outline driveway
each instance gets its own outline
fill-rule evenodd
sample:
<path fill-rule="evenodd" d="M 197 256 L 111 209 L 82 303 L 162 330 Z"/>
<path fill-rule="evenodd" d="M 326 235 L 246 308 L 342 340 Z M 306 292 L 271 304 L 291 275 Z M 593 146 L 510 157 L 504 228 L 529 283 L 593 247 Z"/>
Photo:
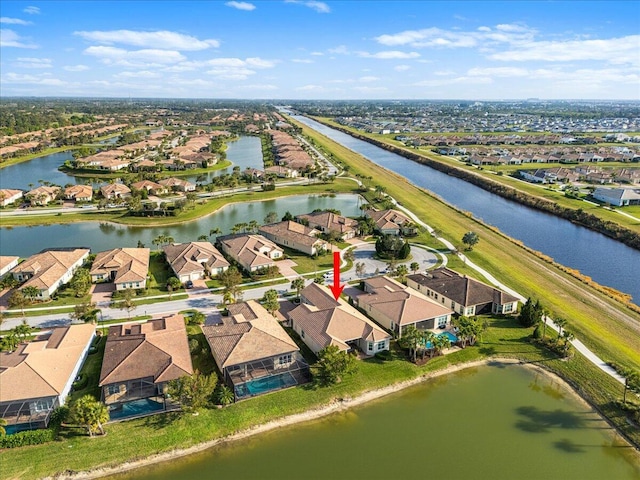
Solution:
<path fill-rule="evenodd" d="M 283 260 L 279 260 L 276 264 L 279 270 L 281 275 L 285 277 L 298 276 L 299 274 L 292 268 L 298 265 L 293 260 L 287 259 Z"/>
<path fill-rule="evenodd" d="M 355 265 L 358 263 L 364 263 L 365 267 L 364 273 L 364 277 L 376 275 L 376 272 L 380 274 L 386 272 L 387 268 L 387 262 L 375 259 L 375 244 L 371 243 L 365 243 L 353 247 L 354 257 L 354 267 L 341 275 L 341 281 L 347 281 L 359 279 L 355 272 Z M 411 246 L 411 255 L 410 259 L 398 263 L 398 265 L 406 265 L 408 269 L 411 263 L 416 262 L 419 264 L 419 272 L 424 271 L 433 267 L 438 263 L 438 258 L 433 252 L 417 246 Z"/>
<path fill-rule="evenodd" d="M 115 286 L 112 282 L 103 283 L 93 284 L 90 292 L 92 302 L 99 306 L 111 303 L 111 296 L 115 290 Z"/>

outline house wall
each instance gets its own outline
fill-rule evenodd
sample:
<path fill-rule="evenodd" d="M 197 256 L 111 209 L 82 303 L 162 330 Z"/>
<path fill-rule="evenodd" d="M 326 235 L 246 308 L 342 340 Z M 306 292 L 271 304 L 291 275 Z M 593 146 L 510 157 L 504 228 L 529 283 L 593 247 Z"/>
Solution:
<path fill-rule="evenodd" d="M 358 345 L 361 351 L 365 354 L 369 356 L 375 355 L 377 353 L 389 349 L 389 338 L 382 341 L 377 342 L 373 342 L 362 339 L 359 339 Z"/>
<path fill-rule="evenodd" d="M 134 289 L 145 288 L 146 284 L 146 278 L 145 280 L 138 282 L 125 282 L 117 283 L 115 284 L 116 288 L 119 291 L 129 289 Z"/>
<path fill-rule="evenodd" d="M 87 357 L 90 348 L 95 337 L 95 330 L 91 337 L 85 346 L 75 365 L 73 370 L 64 388 L 58 398 L 59 405 L 64 405 L 67 397 L 71 391 L 72 385 L 79 373 Z"/>
<path fill-rule="evenodd" d="M 308 334 L 304 334 L 304 330 L 299 324 L 292 320 L 292 326 L 294 330 L 300 337 L 305 344 L 317 355 L 320 350 L 324 347 L 313 340 Z"/>
<path fill-rule="evenodd" d="M 8 264 L 4 268 L 0 270 L 0 278 L 4 277 L 8 272 L 16 266 L 18 265 L 19 258 L 16 258 L 15 260 Z"/>

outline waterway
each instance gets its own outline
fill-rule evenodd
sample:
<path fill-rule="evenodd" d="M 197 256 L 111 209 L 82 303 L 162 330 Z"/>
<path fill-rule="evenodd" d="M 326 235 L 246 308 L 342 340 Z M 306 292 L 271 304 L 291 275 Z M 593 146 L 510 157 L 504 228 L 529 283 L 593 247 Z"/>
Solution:
<path fill-rule="evenodd" d="M 252 168 L 261 170 L 264 168 L 261 141 L 259 137 L 251 136 L 242 136 L 235 140 L 227 143 L 226 158 L 233 163 L 229 167 L 204 174 L 204 182 L 209 183 L 213 177 L 232 173 L 234 167 L 239 166 L 241 173 L 247 168 Z M 193 182 L 196 181 L 197 176 L 187 176 L 186 178 Z"/>
<path fill-rule="evenodd" d="M 4 188 L 28 190 L 39 185 L 38 180 L 48 181 L 54 184 L 62 186 L 67 184 L 86 183 L 86 179 L 76 178 L 58 170 L 58 167 L 63 164 L 67 160 L 73 160 L 72 151 L 65 151 L 34 158 L 31 160 L 8 166 L 0 170 L 0 188 Z"/>
<path fill-rule="evenodd" d="M 640 479 L 640 456 L 630 447 L 625 445 L 594 411 L 561 385 L 543 374 L 517 365 L 496 365 L 469 369 L 431 380 L 420 385 L 363 406 L 316 421 L 270 432 L 251 438 L 215 447 L 201 453 L 112 477 L 120 480 L 229 479 L 281 480 L 295 478 L 345 480 L 365 478 L 378 479 L 424 478 L 443 479 L 540 479 L 623 480 Z"/>
<path fill-rule="evenodd" d="M 416 185 L 434 192 L 449 203 L 469 212 L 486 223 L 495 226 L 511 237 L 519 240 L 529 247 L 548 255 L 561 264 L 578 270 L 599 283 L 632 295 L 636 303 L 640 305 L 640 252 L 605 236 L 552 215 L 544 213 L 498 196 L 462 180 L 443 173 L 321 124 L 304 116 L 294 114 L 293 118 L 372 161 L 403 176 Z M 424 218 L 425 223 L 429 223 L 429 218 Z"/>
<path fill-rule="evenodd" d="M 118 247 L 136 247 L 139 240 L 148 247 L 153 248 L 152 240 L 161 234 L 173 237 L 176 242 L 194 241 L 201 235 L 208 235 L 209 231 L 218 227 L 223 234 L 228 234 L 234 225 L 254 220 L 262 225 L 266 216 L 273 211 L 280 220 L 288 210 L 293 215 L 308 213 L 316 209 L 336 208 L 345 216 L 357 216 L 361 214 L 359 207 L 362 201 L 360 196 L 351 194 L 337 194 L 333 196 L 313 195 L 298 195 L 263 201 L 247 202 L 227 205 L 211 215 L 188 223 L 159 227 L 131 227 L 112 223 L 86 222 L 25 227 L 10 227 L 0 228 L 0 254 L 26 257 L 47 248 L 78 246 L 89 247 L 93 252 L 97 252 Z"/>

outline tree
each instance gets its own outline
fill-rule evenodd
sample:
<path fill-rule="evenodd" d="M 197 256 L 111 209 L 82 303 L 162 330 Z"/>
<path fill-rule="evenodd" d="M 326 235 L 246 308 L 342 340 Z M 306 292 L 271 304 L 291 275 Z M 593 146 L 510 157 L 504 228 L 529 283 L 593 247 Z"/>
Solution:
<path fill-rule="evenodd" d="M 232 266 L 225 271 L 219 274 L 218 277 L 224 287 L 225 291 L 231 294 L 235 300 L 240 292 L 239 286 L 242 280 L 242 276 L 238 270 L 235 266 Z"/>
<path fill-rule="evenodd" d="M 462 238 L 462 242 L 467 246 L 467 250 L 472 250 L 474 246 L 480 241 L 479 235 L 472 231 L 469 231 L 464 234 Z"/>
<path fill-rule="evenodd" d="M 278 218 L 277 213 L 274 211 L 270 211 L 264 218 L 264 223 L 267 224 L 276 223 Z"/>
<path fill-rule="evenodd" d="M 410 269 L 414 274 L 418 271 L 420 267 L 418 262 L 412 262 L 409 267 Z"/>
<path fill-rule="evenodd" d="M 8 301 L 8 305 L 11 309 L 20 308 L 23 316 L 25 315 L 24 310 L 25 306 L 29 305 L 29 301 L 21 291 L 17 290 L 9 297 Z"/>
<path fill-rule="evenodd" d="M 210 229 L 209 232 L 209 237 L 216 235 L 219 235 L 221 232 L 220 228 L 216 227 L 217 228 Z"/>
<path fill-rule="evenodd" d="M 234 402 L 235 396 L 233 392 L 230 388 L 223 384 L 219 384 L 214 393 L 214 400 L 216 404 L 225 406 L 230 404 Z"/>
<path fill-rule="evenodd" d="M 399 280 L 402 282 L 404 282 L 408 273 L 408 269 L 406 265 L 405 264 L 401 264 L 396 267 L 395 272 L 396 276 L 398 276 Z"/>
<path fill-rule="evenodd" d="M 93 437 L 97 431 L 102 435 L 104 434 L 103 424 L 109 421 L 109 412 L 107 407 L 102 403 L 98 401 L 91 395 L 85 395 L 75 402 L 71 410 L 71 418 L 77 423 L 85 427 L 89 435 Z"/>
<path fill-rule="evenodd" d="M 451 341 L 448 336 L 444 335 L 436 335 L 434 343 L 436 354 L 439 355 L 441 354 L 443 350 L 449 348 L 451 345 Z"/>
<path fill-rule="evenodd" d="M 275 289 L 268 289 L 265 293 L 261 300 L 263 305 L 268 312 L 273 316 L 279 307 L 278 294 Z"/>
<path fill-rule="evenodd" d="M 401 347 L 409 350 L 409 355 L 415 363 L 417 359 L 417 352 L 421 345 L 422 339 L 420 333 L 414 325 L 409 325 L 402 331 L 402 335 L 398 342 Z"/>
<path fill-rule="evenodd" d="M 570 332 L 565 330 L 562 334 L 562 338 L 563 342 L 562 351 L 564 356 L 567 356 L 569 351 L 571 342 L 576 337 Z"/>
<path fill-rule="evenodd" d="M 131 312 L 136 308 L 135 304 L 133 300 L 134 296 L 134 291 L 130 289 L 123 290 L 123 297 L 111 303 L 114 309 L 115 308 L 126 311 L 130 320 L 131 317 Z"/>
<path fill-rule="evenodd" d="M 304 287 L 305 286 L 305 282 L 304 278 L 300 277 L 296 277 L 291 283 L 291 288 L 295 290 L 296 292 L 296 297 L 299 301 L 301 291 Z"/>
<path fill-rule="evenodd" d="M 30 303 L 33 303 L 36 297 L 39 295 L 40 291 L 37 287 L 33 286 L 26 286 L 21 289 L 23 295 L 27 298 Z"/>
<path fill-rule="evenodd" d="M 91 276 L 89 270 L 85 268 L 81 268 L 76 271 L 73 278 L 70 283 L 70 287 L 74 292 L 76 297 L 82 297 L 86 295 L 89 291 L 91 287 Z"/>
<path fill-rule="evenodd" d="M 167 386 L 167 393 L 169 397 L 177 400 L 185 411 L 193 411 L 206 406 L 209 402 L 216 387 L 217 383 L 217 377 L 215 373 L 210 375 L 204 375 L 197 370 L 190 376 L 186 376 L 170 381 Z"/>
<path fill-rule="evenodd" d="M 518 317 L 519 322 L 525 327 L 530 327 L 536 325 L 541 321 L 543 313 L 543 308 L 538 301 L 534 302 L 529 298 L 522 308 Z"/>
<path fill-rule="evenodd" d="M 473 346 L 477 340 L 477 338 L 482 331 L 482 325 L 478 323 L 477 319 L 471 317 L 461 316 L 454 322 L 458 328 L 457 335 L 461 342 L 463 349 L 468 344 Z"/>
<path fill-rule="evenodd" d="M 26 319 L 21 324 L 16 326 L 12 331 L 16 336 L 18 338 L 19 342 L 23 342 L 27 340 L 31 334 L 33 330 L 31 326 L 26 323 Z"/>
<path fill-rule="evenodd" d="M 2 418 L 0 418 L 0 436 L 4 436 L 6 435 L 6 431 L 5 427 L 7 424 L 7 423 L 6 419 Z"/>
<path fill-rule="evenodd" d="M 69 316 L 74 320 L 79 321 L 87 323 L 95 323 L 97 319 L 97 315 L 100 310 L 96 308 L 96 304 L 90 301 L 86 301 L 79 304 L 75 305 L 74 310 Z"/>
<path fill-rule="evenodd" d="M 635 369 L 624 368 L 621 372 L 625 379 L 625 382 L 623 396 L 623 404 L 624 402 L 626 405 L 627 391 L 636 392 L 640 392 L 640 371 L 634 370 Z"/>
<path fill-rule="evenodd" d="M 208 241 L 208 236 L 203 234 L 203 235 L 198 236 L 197 240 L 203 242 Z"/>
<path fill-rule="evenodd" d="M 255 220 L 251 220 L 251 221 L 247 223 L 247 231 L 251 233 L 255 233 L 258 231 L 259 225 L 257 221 Z"/>
<path fill-rule="evenodd" d="M 177 277 L 173 276 L 167 279 L 167 287 L 171 287 L 172 291 L 174 291 L 180 289 L 182 285 L 181 281 L 177 278 Z"/>
<path fill-rule="evenodd" d="M 360 277 L 364 275 L 366 271 L 366 266 L 364 262 L 358 262 L 357 264 L 356 262 L 355 269 L 356 275 Z"/>
<path fill-rule="evenodd" d="M 286 221 L 293 220 L 294 218 L 292 214 L 291 214 L 288 210 L 282 218 L 282 221 Z"/>
<path fill-rule="evenodd" d="M 206 319 L 206 315 L 205 314 L 201 312 L 196 310 L 188 317 L 188 324 L 191 325 L 203 325 Z"/>
<path fill-rule="evenodd" d="M 314 366 L 314 379 L 321 385 L 332 385 L 336 383 L 340 383 L 345 376 L 355 373 L 358 366 L 356 357 L 346 352 L 340 351 L 337 345 L 329 345 L 320 351 L 318 355 L 318 360 Z"/>
<path fill-rule="evenodd" d="M 562 318 L 557 318 L 554 322 L 558 328 L 558 339 L 562 336 L 564 327 L 566 327 L 567 323 L 568 323 L 566 319 Z"/>

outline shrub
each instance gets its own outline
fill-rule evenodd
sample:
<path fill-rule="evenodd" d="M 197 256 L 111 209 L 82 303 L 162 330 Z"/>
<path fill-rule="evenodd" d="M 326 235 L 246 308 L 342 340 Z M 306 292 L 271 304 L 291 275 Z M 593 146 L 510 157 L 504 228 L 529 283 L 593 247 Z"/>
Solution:
<path fill-rule="evenodd" d="M 385 350 L 383 351 L 378 352 L 375 354 L 375 358 L 385 361 L 387 361 L 391 359 L 391 353 L 389 350 Z"/>
<path fill-rule="evenodd" d="M 195 354 L 199 353 L 201 349 L 200 344 L 198 340 L 194 338 L 191 338 L 188 343 L 190 352 L 195 355 Z"/>
<path fill-rule="evenodd" d="M 0 437 L 0 448 L 15 448 L 25 446 L 42 444 L 55 440 L 55 432 L 50 429 L 40 429 L 38 430 L 33 430 L 20 432 L 15 434 L 7 435 Z"/>

